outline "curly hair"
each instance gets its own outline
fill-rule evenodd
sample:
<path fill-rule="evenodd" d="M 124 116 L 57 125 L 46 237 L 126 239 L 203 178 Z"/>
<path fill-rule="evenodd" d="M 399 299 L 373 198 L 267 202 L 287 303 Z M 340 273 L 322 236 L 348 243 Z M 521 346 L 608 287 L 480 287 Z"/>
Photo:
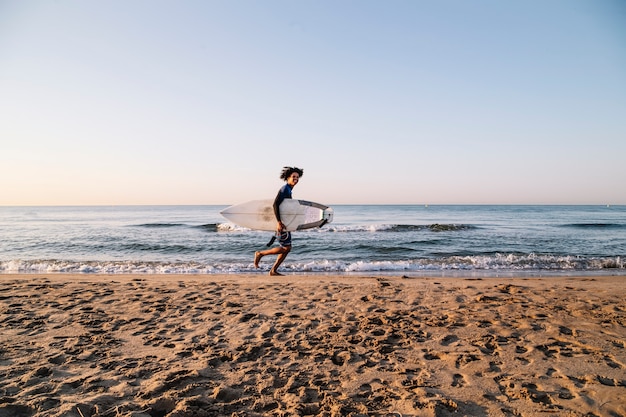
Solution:
<path fill-rule="evenodd" d="M 285 166 L 287 167 L 284 167 L 280 175 L 280 179 L 287 181 L 287 180 L 294 172 L 299 174 L 300 177 L 304 176 L 303 175 L 303 169 L 302 169 L 295 167 L 291 167 Z"/>

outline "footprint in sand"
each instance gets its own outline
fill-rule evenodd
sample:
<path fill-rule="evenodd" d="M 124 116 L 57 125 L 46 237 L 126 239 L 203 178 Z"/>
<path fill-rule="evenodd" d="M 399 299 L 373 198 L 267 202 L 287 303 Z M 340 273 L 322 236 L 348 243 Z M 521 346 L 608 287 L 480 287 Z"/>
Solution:
<path fill-rule="evenodd" d="M 425 352 L 424 357 L 424 359 L 429 360 L 438 360 L 443 359 L 441 358 L 445 356 L 445 353 L 442 353 L 428 350 L 424 349 L 426 350 L 422 350 Z"/>
<path fill-rule="evenodd" d="M 576 331 L 565 326 L 559 326 L 559 330 L 560 334 L 577 337 L 577 333 Z"/>
<path fill-rule="evenodd" d="M 452 387 L 456 387 L 461 388 L 465 386 L 466 385 L 466 381 L 464 376 L 462 374 L 458 374 L 458 373 L 453 375 L 453 381 L 451 385 Z"/>
<path fill-rule="evenodd" d="M 569 400 L 575 398 L 575 397 L 569 389 L 565 388 L 561 388 L 558 394 L 558 396 L 559 398 Z"/>
<path fill-rule="evenodd" d="M 626 348 L 626 342 L 622 340 L 613 340 L 612 343 L 615 347 L 622 348 L 622 349 Z"/>
<path fill-rule="evenodd" d="M 456 368 L 460 368 L 472 362 L 481 360 L 482 359 L 478 356 L 473 354 L 466 353 L 461 355 L 460 355 L 457 359 L 455 363 Z"/>
<path fill-rule="evenodd" d="M 455 335 L 451 334 L 444 337 L 441 342 L 441 345 L 446 346 L 448 346 L 458 341 L 460 339 Z"/>

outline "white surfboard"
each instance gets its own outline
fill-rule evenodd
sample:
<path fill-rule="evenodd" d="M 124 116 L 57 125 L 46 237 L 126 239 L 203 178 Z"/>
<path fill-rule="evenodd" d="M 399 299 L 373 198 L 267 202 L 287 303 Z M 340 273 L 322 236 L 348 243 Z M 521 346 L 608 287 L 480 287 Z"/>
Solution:
<path fill-rule="evenodd" d="M 280 206 L 281 219 L 286 227 L 287 231 L 301 230 L 319 227 L 332 222 L 333 216 L 333 209 L 327 206 L 321 204 L 303 200 L 291 199 L 285 199 Z M 275 231 L 277 226 L 277 222 L 273 208 L 273 199 L 255 200 L 231 206 L 221 211 L 220 214 L 233 223 L 240 226 L 256 230 Z"/>

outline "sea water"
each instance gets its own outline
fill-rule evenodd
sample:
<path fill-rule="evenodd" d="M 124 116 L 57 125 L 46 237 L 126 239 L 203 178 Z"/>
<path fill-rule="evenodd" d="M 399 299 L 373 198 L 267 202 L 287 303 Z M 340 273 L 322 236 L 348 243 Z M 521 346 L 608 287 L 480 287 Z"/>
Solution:
<path fill-rule="evenodd" d="M 626 206 L 603 206 L 387 205 L 336 205 L 333 223 L 317 229 L 293 233 L 293 249 L 280 270 L 286 273 L 353 274 L 396 274 L 410 276 L 485 276 L 573 274 L 626 274 Z M 0 273 L 147 273 L 166 274 L 183 273 L 206 274 L 266 272 L 275 258 L 263 258 L 260 270 L 253 267 L 254 251 L 263 249 L 272 236 L 271 232 L 252 231 L 229 223 L 218 214 L 225 206 L 83 206 L 79 207 L 0 207 Z"/>

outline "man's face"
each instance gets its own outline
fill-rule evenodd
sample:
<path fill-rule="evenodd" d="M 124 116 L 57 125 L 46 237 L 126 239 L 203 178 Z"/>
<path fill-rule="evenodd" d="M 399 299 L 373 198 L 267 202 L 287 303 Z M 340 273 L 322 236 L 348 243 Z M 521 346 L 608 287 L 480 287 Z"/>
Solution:
<path fill-rule="evenodd" d="M 298 182 L 300 177 L 298 173 L 295 172 L 291 174 L 291 176 L 287 179 L 287 183 L 293 188 Z"/>

